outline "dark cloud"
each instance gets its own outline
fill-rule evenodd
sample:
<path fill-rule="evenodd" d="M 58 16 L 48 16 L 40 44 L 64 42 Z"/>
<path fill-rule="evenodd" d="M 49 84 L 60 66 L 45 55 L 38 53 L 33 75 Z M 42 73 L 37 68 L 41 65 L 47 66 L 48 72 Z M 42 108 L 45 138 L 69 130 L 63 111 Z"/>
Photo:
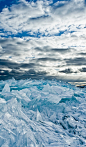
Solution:
<path fill-rule="evenodd" d="M 42 58 L 38 58 L 37 61 L 45 61 L 43 62 L 50 61 L 56 61 L 60 60 L 55 58 L 51 57 L 53 58 L 48 57 L 44 57 Z"/>
<path fill-rule="evenodd" d="M 12 39 L 12 40 L 8 38 L 8 39 L 3 38 L 5 39 L 0 39 L 0 43 L 2 47 L 3 51 L 2 53 L 1 51 L 2 56 L 3 54 L 6 55 L 12 56 L 12 55 L 16 56 L 20 56 L 21 51 L 19 54 L 19 47 L 21 47 L 16 44 L 16 40 L 14 39 Z"/>
<path fill-rule="evenodd" d="M 2 59 L 0 59 L 0 68 L 6 68 L 15 69 L 19 69 L 20 67 L 20 65 L 16 63 L 12 62 L 8 60 Z"/>
<path fill-rule="evenodd" d="M 79 55 L 83 55 L 86 56 L 86 52 L 83 52 L 79 53 Z"/>
<path fill-rule="evenodd" d="M 67 49 L 61 48 L 54 48 L 50 50 L 53 52 L 65 53 L 70 51 L 70 48 L 65 48 Z"/>
<path fill-rule="evenodd" d="M 69 68 L 64 70 L 58 71 L 60 72 L 68 74 L 73 73 L 73 71 Z"/>
<path fill-rule="evenodd" d="M 78 57 L 77 59 L 77 57 L 73 59 L 69 58 L 71 59 L 63 59 L 66 61 L 67 65 L 76 65 L 74 66 L 86 65 L 86 58 L 82 57 Z"/>
<path fill-rule="evenodd" d="M 44 71 L 37 71 L 37 72 L 33 69 L 31 69 L 27 71 L 24 71 L 12 70 L 13 71 L 3 70 L 3 73 L 1 69 L 0 71 L 0 80 L 5 80 L 9 79 L 14 78 L 17 80 L 24 79 L 31 79 L 29 78 L 34 79 L 56 79 L 56 77 L 51 75 L 52 76 L 46 75 L 48 74 Z"/>
<path fill-rule="evenodd" d="M 21 67 L 24 68 L 34 68 L 36 65 L 36 63 L 21 63 Z"/>
<path fill-rule="evenodd" d="M 81 69 L 78 70 L 81 72 L 86 72 L 86 68 L 85 67 Z"/>
<path fill-rule="evenodd" d="M 13 77 L 18 80 L 21 79 L 25 79 L 29 78 L 34 79 L 50 79 L 55 78 L 55 77 L 51 75 L 52 76 L 47 76 L 48 73 L 45 71 L 39 71 L 39 65 L 38 67 L 37 63 L 18 63 L 12 62 L 8 60 L 2 59 L 0 59 L 0 80 L 4 80 L 11 79 Z M 38 69 L 36 70 L 35 68 L 36 64 Z M 8 69 L 8 70 L 5 69 L 9 68 Z M 23 70 L 20 69 L 23 68 Z M 27 68 L 27 72 L 26 70 Z"/>
<path fill-rule="evenodd" d="M 47 52 L 56 53 L 66 53 L 71 51 L 71 48 L 52 48 L 49 46 L 44 46 L 43 48 L 37 47 L 36 46 L 35 50 L 43 52 Z"/>
<path fill-rule="evenodd" d="M 40 20 L 41 18 L 45 20 L 46 19 L 51 17 L 48 15 L 43 15 L 38 17 L 33 17 L 29 19 L 29 21 L 32 20 L 32 21 L 35 20 Z"/>
<path fill-rule="evenodd" d="M 42 51 L 43 49 L 39 47 L 33 48 L 37 51 Z"/>
<path fill-rule="evenodd" d="M 2 39 L 1 37 L 0 39 L 0 44 L 7 43 L 8 43 L 8 39 L 6 38 Z"/>
<path fill-rule="evenodd" d="M 17 47 L 14 45 L 8 44 L 8 45 L 3 47 L 3 52 L 4 50 L 6 55 L 11 55 L 20 56 L 19 50 L 18 47 Z"/>
<path fill-rule="evenodd" d="M 1 70 L 3 68 L 15 69 L 26 68 L 34 68 L 36 64 L 34 63 L 20 63 L 12 62 L 8 60 L 2 59 L 0 59 L 0 66 Z"/>

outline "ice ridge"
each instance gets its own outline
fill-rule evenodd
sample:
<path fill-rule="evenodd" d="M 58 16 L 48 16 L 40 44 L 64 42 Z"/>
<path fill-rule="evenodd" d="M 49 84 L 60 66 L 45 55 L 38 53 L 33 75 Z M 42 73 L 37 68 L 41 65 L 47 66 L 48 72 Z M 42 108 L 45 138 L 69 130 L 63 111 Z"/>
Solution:
<path fill-rule="evenodd" d="M 86 88 L 82 89 L 78 88 L 67 83 L 45 80 L 20 80 L 18 81 L 14 79 L 10 79 L 12 80 L 0 81 L 0 147 L 70 147 L 82 147 L 86 146 Z"/>

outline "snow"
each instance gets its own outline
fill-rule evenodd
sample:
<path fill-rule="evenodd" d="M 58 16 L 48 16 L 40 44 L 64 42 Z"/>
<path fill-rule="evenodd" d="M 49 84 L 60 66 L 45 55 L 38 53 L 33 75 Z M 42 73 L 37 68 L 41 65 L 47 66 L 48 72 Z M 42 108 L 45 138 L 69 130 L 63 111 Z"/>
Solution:
<path fill-rule="evenodd" d="M 81 89 L 71 85 L 71 84 L 66 83 L 52 80 L 20 80 L 18 81 L 14 79 L 4 81 L 0 81 L 0 147 L 69 147 L 67 146 L 73 147 L 77 147 L 86 146 L 86 88 Z"/>

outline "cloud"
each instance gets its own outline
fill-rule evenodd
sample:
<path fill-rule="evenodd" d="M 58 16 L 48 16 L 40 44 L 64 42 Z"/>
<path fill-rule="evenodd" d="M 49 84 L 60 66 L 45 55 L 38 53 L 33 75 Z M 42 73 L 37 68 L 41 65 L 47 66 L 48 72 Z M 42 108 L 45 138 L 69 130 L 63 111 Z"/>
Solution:
<path fill-rule="evenodd" d="M 55 52 L 61 53 L 65 53 L 70 52 L 70 48 L 65 49 L 67 48 L 54 48 L 50 51 L 57 53 Z"/>
<path fill-rule="evenodd" d="M 78 66 L 82 65 L 86 65 L 86 58 L 82 57 L 77 57 L 79 58 L 75 57 L 77 58 L 65 59 L 65 60 L 68 66 L 69 65 L 73 65 L 77 66 L 78 64 Z"/>
<path fill-rule="evenodd" d="M 86 72 L 86 67 L 81 68 L 83 69 L 79 69 L 81 73 L 82 72 Z"/>
<path fill-rule="evenodd" d="M 36 78 L 41 77 L 46 78 L 50 78 L 54 77 L 58 79 L 71 80 L 83 80 L 83 77 L 85 70 L 82 66 L 86 65 L 86 36 L 86 8 L 83 0 L 60 1 L 53 3 L 53 1 L 47 1 L 39 0 L 35 2 L 31 1 L 29 2 L 25 0 L 20 0 L 15 4 L 13 4 L 8 7 L 3 8 L 2 12 L 0 14 L 0 71 L 1 79 L 11 78 L 12 76 L 23 78 Z M 80 67 L 83 70 L 79 70 Z M 84 78 L 85 80 L 85 75 Z"/>
<path fill-rule="evenodd" d="M 14 69 L 10 71 L 8 70 L 3 70 L 5 71 L 1 70 L 0 71 L 0 80 L 5 80 L 9 79 L 14 78 L 18 80 L 23 79 L 29 79 L 27 78 L 36 79 L 41 79 L 48 78 L 46 79 L 50 78 L 46 76 L 46 72 L 42 71 L 43 72 L 38 71 L 40 72 L 36 72 L 36 71 L 31 69 L 27 71 L 22 72 L 24 71 L 18 71 Z"/>
<path fill-rule="evenodd" d="M 18 68 L 20 71 L 20 68 L 26 68 L 24 69 L 34 68 L 36 64 L 32 63 L 18 63 L 7 60 L 3 59 L 0 59 L 0 64 L 1 62 L 0 67 L 0 68 L 4 69 L 2 68 L 8 68 L 12 70 L 13 69 L 17 70 Z"/>
<path fill-rule="evenodd" d="M 60 80 L 62 79 L 67 81 L 68 80 L 74 80 L 79 79 L 80 73 L 81 72 L 77 69 L 84 64 L 86 64 L 86 61 L 83 55 L 79 54 L 77 48 L 65 48 L 63 44 L 62 48 L 55 48 L 58 46 L 57 43 L 57 37 L 43 37 L 41 38 L 25 38 L 27 39 L 21 38 L 0 38 L 0 43 L 1 45 L 0 50 L 1 48 L 0 57 L 0 79 L 6 79 L 14 77 L 14 78 L 19 79 L 24 78 L 22 79 L 29 78 L 34 78 L 38 79 L 38 77 L 41 78 L 50 79 L 55 78 Z M 63 43 L 63 39 L 60 35 L 60 39 L 58 36 L 59 45 L 61 46 L 62 41 Z M 82 58 L 80 57 L 79 56 L 82 56 Z M 74 74 L 78 73 L 77 74 L 77 75 Z M 69 74 L 70 76 L 70 77 L 68 76 Z M 83 73 L 82 76 L 83 78 Z"/>
<path fill-rule="evenodd" d="M 61 71 L 58 71 L 64 73 L 69 74 L 74 72 L 69 68 Z"/>
<path fill-rule="evenodd" d="M 63 1 L 58 2 L 54 4 L 50 1 L 44 1 L 28 2 L 24 0 L 20 0 L 18 4 L 14 4 L 9 8 L 11 9 L 5 8 L 4 8 L 2 12 L 0 14 L 1 21 L 0 25 L 2 29 L 4 29 L 5 32 L 6 30 L 8 35 L 8 33 L 15 34 L 21 33 L 25 31 L 26 31 L 30 34 L 36 35 L 34 34 L 39 33 L 41 37 L 43 35 L 47 36 L 46 35 L 50 36 L 58 34 L 62 31 L 66 33 L 71 32 L 71 31 L 78 32 L 79 30 L 78 26 L 82 25 L 82 28 L 83 30 L 86 23 L 86 14 L 85 16 L 86 9 L 84 5 L 84 1 L 75 0 L 68 2 L 66 1 L 65 0 L 63 5 Z"/>

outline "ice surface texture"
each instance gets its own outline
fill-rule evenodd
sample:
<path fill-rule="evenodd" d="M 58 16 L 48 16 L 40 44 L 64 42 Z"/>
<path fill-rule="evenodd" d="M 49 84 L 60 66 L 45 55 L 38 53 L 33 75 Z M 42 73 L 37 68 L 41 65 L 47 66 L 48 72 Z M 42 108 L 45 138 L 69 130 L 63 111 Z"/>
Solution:
<path fill-rule="evenodd" d="M 86 88 L 82 89 L 73 86 L 67 83 L 57 82 L 58 81 L 40 80 L 23 80 L 17 81 L 14 79 L 10 80 L 4 81 L 0 81 L 0 147 L 66 147 L 70 146 L 73 147 L 77 147 L 86 146 Z"/>

